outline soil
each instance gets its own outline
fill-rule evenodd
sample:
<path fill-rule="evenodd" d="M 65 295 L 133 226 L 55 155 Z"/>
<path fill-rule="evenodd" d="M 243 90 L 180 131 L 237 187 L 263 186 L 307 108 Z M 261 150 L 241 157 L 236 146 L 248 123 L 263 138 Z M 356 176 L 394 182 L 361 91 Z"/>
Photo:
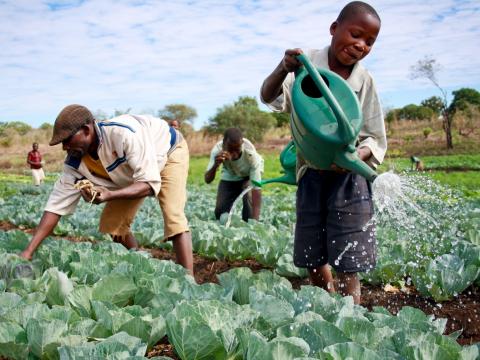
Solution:
<path fill-rule="evenodd" d="M 401 291 L 394 288 L 389 291 L 380 286 L 362 285 L 362 300 L 361 305 L 371 310 L 374 306 L 383 306 L 393 314 L 397 314 L 402 307 L 409 306 L 417 308 L 429 315 L 433 315 L 437 318 L 447 318 L 446 335 L 459 330 L 463 330 L 457 341 L 462 345 L 468 345 L 480 342 L 480 288 L 473 286 L 467 289 L 453 300 L 444 302 L 438 304 L 434 301 L 421 296 L 412 286 Z M 231 261 L 211 259 L 194 254 L 194 264 L 195 280 L 199 285 L 207 282 L 218 283 L 217 275 L 235 267 L 249 267 L 254 273 L 264 269 L 272 269 L 264 266 L 252 259 L 237 261 Z M 168 356 L 174 359 L 180 359 L 175 355 L 172 345 L 168 343 L 169 338 L 165 337 L 148 353 L 148 357 L 159 356 Z M 148 251 L 155 258 L 163 260 L 175 260 L 175 254 L 164 249 L 141 248 L 141 250 Z M 19 229 L 31 234 L 34 230 L 19 227 L 4 221 L 0 221 L 0 230 L 8 230 Z M 294 289 L 298 289 L 303 285 L 309 285 L 309 279 L 289 278 Z M 75 237 L 62 237 L 77 242 L 83 239 Z"/>

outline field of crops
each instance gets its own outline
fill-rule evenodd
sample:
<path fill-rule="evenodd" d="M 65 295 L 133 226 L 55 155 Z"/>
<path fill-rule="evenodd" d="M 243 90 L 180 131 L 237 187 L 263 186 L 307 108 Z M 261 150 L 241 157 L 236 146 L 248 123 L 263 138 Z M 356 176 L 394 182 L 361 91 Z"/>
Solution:
<path fill-rule="evenodd" d="M 1 190 L 0 221 L 14 229 L 0 232 L 0 355 L 10 359 L 38 358 L 55 359 L 140 359 L 147 355 L 158 359 L 403 359 L 479 359 L 480 353 L 479 334 L 471 333 L 468 342 L 461 330 L 449 328 L 446 319 L 428 315 L 418 308 L 406 306 L 393 314 L 384 307 L 354 305 L 352 299 L 333 296 L 318 288 L 309 286 L 304 272 L 293 265 L 294 188 L 270 187 L 264 196 L 261 222 L 243 223 L 236 214 L 229 229 L 212 219 L 215 196 L 213 187 L 190 185 L 187 213 L 191 226 L 194 252 L 205 259 L 216 260 L 241 264 L 259 264 L 253 273 L 249 267 L 234 267 L 217 275 L 217 281 L 199 284 L 174 262 L 152 258 L 152 248 L 169 249 L 170 244 L 160 244 L 163 231 L 160 210 L 152 199 L 147 199 L 136 218 L 133 231 L 145 251 L 131 252 L 105 238 L 97 230 L 100 206 L 91 206 L 82 202 L 74 216 L 63 217 L 54 235 L 42 245 L 30 265 L 16 256 L 30 239 L 29 232 L 38 222 L 51 185 L 35 188 L 29 185 L 3 182 Z M 387 283 L 400 294 L 414 293 L 418 300 L 440 309 L 469 299 L 472 306 L 466 319 L 479 331 L 480 241 L 480 215 L 478 202 L 441 186 L 424 176 L 404 175 L 402 179 L 405 197 L 396 202 L 395 208 L 385 207 L 377 213 L 378 267 L 362 276 L 365 289 L 383 289 Z M 174 350 L 165 357 L 157 350 L 165 345 Z"/>

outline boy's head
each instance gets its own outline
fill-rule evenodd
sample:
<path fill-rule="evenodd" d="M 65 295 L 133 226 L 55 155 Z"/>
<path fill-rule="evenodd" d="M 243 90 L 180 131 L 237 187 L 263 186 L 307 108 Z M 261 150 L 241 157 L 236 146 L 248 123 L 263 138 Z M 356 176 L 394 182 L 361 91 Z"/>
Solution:
<path fill-rule="evenodd" d="M 330 31 L 332 37 L 330 51 L 334 57 L 334 59 L 344 66 L 351 66 L 353 65 L 368 55 L 376 39 L 380 29 L 381 21 L 379 16 L 375 9 L 366 3 L 359 1 L 353 1 L 346 5 L 341 11 L 336 21 L 331 24 Z"/>
<path fill-rule="evenodd" d="M 35 151 L 39 150 L 38 149 L 38 143 L 34 142 L 32 145 L 32 149 Z"/>
<path fill-rule="evenodd" d="M 231 160 L 235 160 L 241 157 L 243 140 L 243 136 L 241 130 L 237 128 L 228 128 L 224 133 L 223 144 L 222 146 L 223 150 L 229 153 Z"/>

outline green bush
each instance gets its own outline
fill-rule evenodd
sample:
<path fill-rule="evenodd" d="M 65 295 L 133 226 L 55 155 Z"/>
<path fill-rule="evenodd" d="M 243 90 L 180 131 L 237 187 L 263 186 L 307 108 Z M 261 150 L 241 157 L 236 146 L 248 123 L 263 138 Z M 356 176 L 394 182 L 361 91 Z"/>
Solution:
<path fill-rule="evenodd" d="M 429 127 L 427 127 L 423 129 L 423 134 L 425 138 L 426 140 L 431 133 L 432 133 L 432 129 Z"/>

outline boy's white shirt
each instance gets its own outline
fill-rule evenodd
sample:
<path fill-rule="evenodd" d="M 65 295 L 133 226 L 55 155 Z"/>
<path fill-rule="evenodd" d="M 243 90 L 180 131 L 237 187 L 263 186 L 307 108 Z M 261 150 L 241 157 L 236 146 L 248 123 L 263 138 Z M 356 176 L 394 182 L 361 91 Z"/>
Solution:
<path fill-rule="evenodd" d="M 221 180 L 230 181 L 238 181 L 242 180 L 246 177 L 248 177 L 252 180 L 260 182 L 262 174 L 264 170 L 264 162 L 262 157 L 257 153 L 253 144 L 247 139 L 243 137 L 242 153 L 239 159 L 234 161 L 227 160 L 223 163 L 221 173 Z M 206 171 L 210 170 L 214 166 L 215 158 L 222 150 L 223 139 L 215 144 L 211 151 L 210 158 Z"/>
<path fill-rule="evenodd" d="M 351 74 L 346 81 L 357 95 L 361 108 L 363 116 L 363 125 L 359 133 L 357 147 L 367 146 L 372 152 L 372 157 L 366 162 L 371 166 L 375 168 L 383 161 L 387 148 L 387 142 L 383 114 L 373 78 L 367 70 L 358 61 L 354 66 Z M 292 112 L 291 97 L 291 89 L 295 79 L 294 72 L 288 74 L 283 83 L 283 93 L 270 103 L 265 102 L 260 95 L 261 100 L 274 112 Z M 328 55 L 329 45 L 321 50 L 311 49 L 304 52 L 315 66 L 329 69 L 328 62 Z M 304 170 L 300 168 L 296 177 L 300 177 Z"/>
<path fill-rule="evenodd" d="M 164 168 L 170 146 L 171 135 L 169 127 L 166 121 L 149 115 L 123 115 L 109 120 L 96 122 L 95 127 L 100 140 L 98 151 L 99 159 L 109 175 L 111 180 L 104 179 L 91 173 L 82 160 L 77 167 L 68 164 L 68 159 L 65 163 L 62 175 L 56 182 L 44 210 L 60 215 L 65 215 L 73 213 L 81 196 L 80 191 L 74 188 L 75 183 L 81 179 L 87 179 L 97 186 L 101 186 L 114 190 L 126 187 L 136 182 L 146 182 L 151 186 L 155 194 L 158 195 L 161 185 L 160 171 Z"/>

